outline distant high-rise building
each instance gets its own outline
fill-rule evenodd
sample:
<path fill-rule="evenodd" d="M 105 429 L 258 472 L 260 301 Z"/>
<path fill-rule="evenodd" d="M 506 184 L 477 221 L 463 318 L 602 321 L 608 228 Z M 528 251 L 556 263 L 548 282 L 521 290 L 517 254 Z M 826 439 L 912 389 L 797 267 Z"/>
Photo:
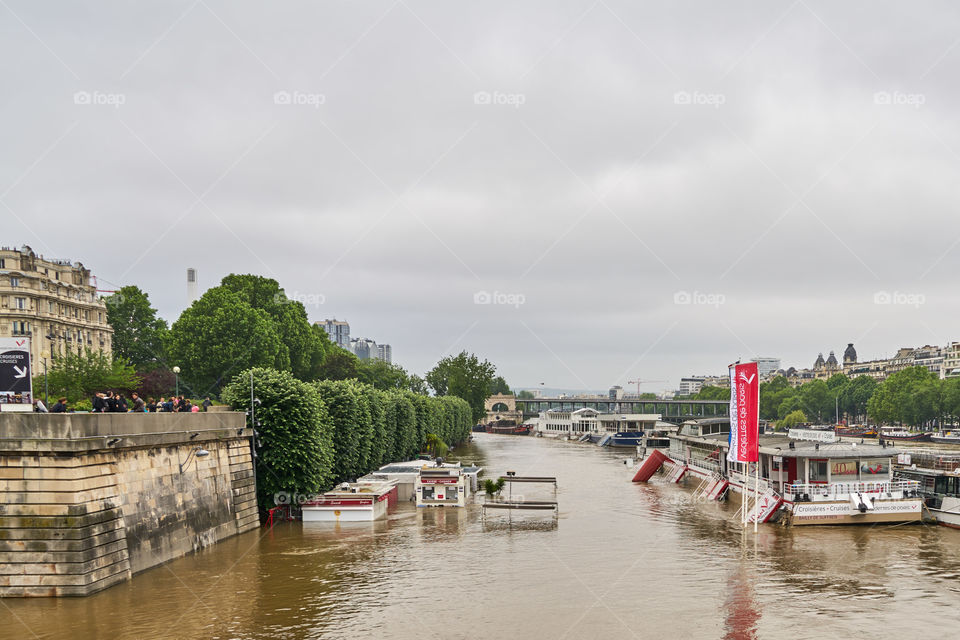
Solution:
<path fill-rule="evenodd" d="M 329 336 L 331 341 L 341 347 L 349 350 L 351 349 L 350 326 L 348 322 L 344 321 L 339 321 L 335 319 L 326 319 L 328 320 L 314 322 L 315 324 L 323 327 Z"/>
<path fill-rule="evenodd" d="M 187 268 L 187 292 L 188 304 L 191 304 L 197 300 L 198 295 L 197 272 L 195 268 Z"/>
<path fill-rule="evenodd" d="M 377 347 L 377 358 L 389 364 L 392 363 L 392 349 L 391 345 L 387 344 L 378 344 Z"/>
<path fill-rule="evenodd" d="M 765 378 L 777 371 L 780 367 L 780 359 L 771 357 L 757 357 L 751 359 L 751 362 L 756 362 L 758 366 L 758 373 L 760 378 Z"/>
<path fill-rule="evenodd" d="M 692 395 L 700 392 L 703 385 L 704 379 L 703 377 L 689 377 L 685 378 L 681 378 L 678 395 Z"/>
<path fill-rule="evenodd" d="M 377 359 L 378 350 L 377 349 L 377 343 L 373 340 L 365 338 L 359 338 L 350 340 L 350 348 L 357 357 L 362 360 Z"/>
<path fill-rule="evenodd" d="M 608 398 L 612 400 L 619 400 L 623 398 L 624 393 L 622 387 L 618 385 L 613 385 L 609 390 L 608 394 Z"/>

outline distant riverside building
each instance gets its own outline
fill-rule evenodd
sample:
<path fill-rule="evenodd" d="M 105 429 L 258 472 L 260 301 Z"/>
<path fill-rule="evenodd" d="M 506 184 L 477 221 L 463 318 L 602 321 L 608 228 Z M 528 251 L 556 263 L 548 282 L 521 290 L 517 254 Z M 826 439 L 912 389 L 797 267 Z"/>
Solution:
<path fill-rule="evenodd" d="M 777 371 L 780 367 L 780 359 L 772 357 L 757 357 L 750 360 L 758 364 L 758 373 L 760 378 L 766 378 Z"/>
<path fill-rule="evenodd" d="M 377 347 L 377 355 L 378 359 L 385 362 L 389 364 L 392 363 L 392 349 L 391 345 L 387 344 L 378 344 Z"/>
<path fill-rule="evenodd" d="M 943 351 L 942 377 L 960 377 L 960 342 L 951 342 Z"/>
<path fill-rule="evenodd" d="M 68 351 L 78 352 L 84 349 L 112 353 L 113 329 L 108 325 L 105 303 L 99 298 L 90 271 L 80 263 L 62 259 L 46 259 L 36 253 L 27 245 L 19 249 L 0 247 L 0 337 L 30 337 L 34 373 L 41 373 L 43 352 L 54 355 Z"/>
<path fill-rule="evenodd" d="M 914 366 L 920 366 L 925 368 L 929 371 L 936 374 L 941 378 L 945 378 L 944 357 L 945 350 L 939 346 L 925 345 L 914 350 Z"/>
<path fill-rule="evenodd" d="M 331 341 L 341 347 L 349 350 L 351 349 L 350 326 L 348 322 L 344 321 L 339 321 L 335 319 L 326 319 L 328 320 L 314 322 L 315 324 L 323 327 L 329 336 Z"/>
<path fill-rule="evenodd" d="M 618 400 L 623 398 L 624 394 L 623 388 L 618 385 L 614 385 L 609 389 L 608 394 L 609 399 L 614 400 Z"/>
<path fill-rule="evenodd" d="M 692 395 L 698 393 L 702 388 L 704 381 L 704 377 L 688 377 L 684 378 L 681 378 L 680 385 L 678 391 L 678 395 L 684 396 L 685 395 Z"/>
<path fill-rule="evenodd" d="M 350 341 L 350 348 L 357 357 L 362 360 L 377 359 L 378 350 L 376 342 L 370 339 L 364 338 L 357 338 Z"/>
<path fill-rule="evenodd" d="M 191 304 L 197 300 L 198 296 L 198 289 L 197 272 L 195 268 L 187 268 L 187 292 L 188 304 Z"/>

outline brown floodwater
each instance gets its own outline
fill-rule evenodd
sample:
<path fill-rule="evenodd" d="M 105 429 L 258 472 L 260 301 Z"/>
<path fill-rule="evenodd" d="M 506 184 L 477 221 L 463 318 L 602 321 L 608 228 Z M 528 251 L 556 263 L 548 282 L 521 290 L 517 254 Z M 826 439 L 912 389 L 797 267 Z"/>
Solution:
<path fill-rule="evenodd" d="M 960 620 L 960 531 L 928 525 L 856 527 L 799 527 L 761 526 L 759 535 L 741 529 L 732 505 L 697 501 L 689 485 L 631 485 L 626 453 L 540 438 L 478 434 L 475 442 L 454 452 L 463 460 L 484 464 L 489 476 L 511 470 L 523 475 L 557 475 L 559 517 L 495 515 L 482 520 L 479 505 L 461 509 L 420 509 L 402 504 L 383 522 L 347 526 L 289 523 L 239 536 L 136 576 L 132 581 L 86 598 L 0 600 L 0 638 L 223 638 L 381 638 L 393 640 L 436 638 L 523 638 L 528 639 L 613 638 L 905 638 L 941 636 Z M 525 489 L 529 499 L 551 495 Z"/>

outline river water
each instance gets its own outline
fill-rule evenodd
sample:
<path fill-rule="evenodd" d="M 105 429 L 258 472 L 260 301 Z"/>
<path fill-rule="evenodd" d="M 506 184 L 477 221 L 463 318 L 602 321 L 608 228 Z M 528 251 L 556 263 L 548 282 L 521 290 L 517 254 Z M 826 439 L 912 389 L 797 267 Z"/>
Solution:
<path fill-rule="evenodd" d="M 836 637 L 905 638 L 941 636 L 960 621 L 960 531 L 927 525 L 787 528 L 762 524 L 758 536 L 742 530 L 732 505 L 696 501 L 691 487 L 664 484 L 632 485 L 622 452 L 540 438 L 477 434 L 476 442 L 456 452 L 462 460 L 484 464 L 489 476 L 515 470 L 519 475 L 556 475 L 560 515 L 490 516 L 483 520 L 477 504 L 465 509 L 421 509 L 401 504 L 385 522 L 347 526 L 289 523 L 239 536 L 139 575 L 131 581 L 83 599 L 8 599 L 0 602 L 0 638 L 384 638 L 392 640 L 436 638 L 514 638 L 559 640 L 566 638 L 815 638 Z M 553 489 L 525 490 L 528 498 L 550 498 Z"/>

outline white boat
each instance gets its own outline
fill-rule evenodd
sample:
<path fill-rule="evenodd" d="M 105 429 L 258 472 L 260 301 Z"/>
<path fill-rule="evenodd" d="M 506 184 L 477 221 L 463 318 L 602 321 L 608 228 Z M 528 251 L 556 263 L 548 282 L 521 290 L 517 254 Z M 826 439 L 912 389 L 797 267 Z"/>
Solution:
<path fill-rule="evenodd" d="M 716 499 L 732 493 L 747 501 L 750 517 L 764 522 L 783 516 L 792 525 L 833 524 L 862 524 L 915 522 L 920 520 L 923 501 L 918 492 L 920 483 L 910 480 L 894 479 L 890 460 L 899 453 L 891 447 L 845 441 L 835 442 L 832 432 L 809 430 L 791 430 L 791 436 L 761 434 L 759 445 L 759 482 L 754 480 L 753 468 L 748 472 L 739 465 L 727 461 L 729 421 L 726 417 L 685 422 L 678 433 L 670 436 L 670 448 L 662 462 L 670 467 L 668 479 L 693 478 L 699 482 L 698 491 L 704 496 Z M 652 471 L 642 465 L 635 478 L 640 481 Z M 651 457 L 651 465 L 658 465 L 656 451 Z"/>
<path fill-rule="evenodd" d="M 369 482 L 343 483 L 336 489 L 323 494 L 303 503 L 301 507 L 303 522 L 330 522 L 334 523 L 351 522 L 369 522 L 385 517 L 390 507 L 397 503 L 397 481 Z"/>
<path fill-rule="evenodd" d="M 925 508 L 937 523 L 952 528 L 960 528 L 960 455 L 933 451 L 923 451 L 899 455 L 895 468 L 896 477 L 919 482 L 920 492 L 925 501 Z"/>
<path fill-rule="evenodd" d="M 956 444 L 960 445 L 960 431 L 954 431 L 940 431 L 931 435 L 930 440 L 935 443 L 944 444 Z"/>

